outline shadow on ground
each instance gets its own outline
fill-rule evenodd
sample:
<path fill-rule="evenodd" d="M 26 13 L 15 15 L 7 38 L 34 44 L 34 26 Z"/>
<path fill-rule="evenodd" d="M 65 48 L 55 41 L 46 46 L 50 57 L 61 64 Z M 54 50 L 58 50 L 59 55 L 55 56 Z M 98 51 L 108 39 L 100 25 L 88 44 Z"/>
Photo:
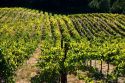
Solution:
<path fill-rule="evenodd" d="M 37 9 L 37 10 L 51 13 L 56 14 L 75 14 L 84 13 L 88 13 L 97 12 L 97 10 L 94 10 L 90 8 L 88 4 L 89 4 L 88 0 L 30 0 L 29 2 L 25 0 L 25 3 L 23 0 L 14 2 L 14 1 L 9 2 L 9 0 L 7 3 L 7 0 L 3 1 L 3 2 L 1 1 L 0 3 L 0 7 L 23 7 L 33 9 Z"/>

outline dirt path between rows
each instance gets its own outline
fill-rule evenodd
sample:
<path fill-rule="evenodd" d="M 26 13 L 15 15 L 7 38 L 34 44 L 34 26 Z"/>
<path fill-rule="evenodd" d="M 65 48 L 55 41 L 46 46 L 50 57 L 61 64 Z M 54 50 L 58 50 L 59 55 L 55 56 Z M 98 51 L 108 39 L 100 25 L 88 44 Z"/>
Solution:
<path fill-rule="evenodd" d="M 31 83 L 30 80 L 31 82 L 31 78 L 35 76 L 35 74 L 36 76 L 39 71 L 39 68 L 36 67 L 36 64 L 38 60 L 41 53 L 40 47 L 38 47 L 32 55 L 29 60 L 26 61 L 23 65 L 24 66 L 22 66 L 16 71 L 15 82 L 18 83 Z"/>
<path fill-rule="evenodd" d="M 28 60 L 20 67 L 19 68 L 16 72 L 15 81 L 17 83 L 31 83 L 31 78 L 37 75 L 39 71 L 39 68 L 36 67 L 36 64 L 38 60 L 40 55 L 41 55 L 41 51 L 39 47 L 38 47 L 32 55 L 29 60 Z M 77 76 L 72 75 L 68 75 L 68 83 L 84 83 L 76 77 Z"/>
<path fill-rule="evenodd" d="M 19 68 L 16 72 L 15 81 L 17 83 L 31 83 L 31 78 L 35 76 L 39 73 L 39 69 L 40 68 L 36 67 L 36 64 L 38 60 L 40 55 L 41 55 L 41 52 L 40 47 L 38 47 L 29 59 L 30 60 L 28 60 L 20 67 Z M 68 83 L 85 83 L 84 80 L 80 80 L 76 77 L 78 76 L 75 76 L 72 74 L 67 76 L 68 80 L 67 79 Z M 107 73 L 107 64 L 104 62 L 103 61 L 102 73 L 105 74 Z M 96 67 L 99 71 L 100 69 L 100 61 L 96 61 Z M 110 74 L 114 69 L 115 67 L 111 65 L 110 66 L 110 70 L 109 68 L 110 72 L 109 70 Z M 124 83 L 123 80 L 123 78 L 120 78 L 119 81 L 119 83 Z M 95 67 L 95 60 L 92 60 L 92 66 Z"/>

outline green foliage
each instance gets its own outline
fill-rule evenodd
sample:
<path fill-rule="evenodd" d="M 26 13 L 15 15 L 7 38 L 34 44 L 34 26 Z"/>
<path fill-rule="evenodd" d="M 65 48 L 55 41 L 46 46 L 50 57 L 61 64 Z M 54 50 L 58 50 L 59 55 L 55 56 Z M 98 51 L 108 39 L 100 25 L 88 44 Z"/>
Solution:
<path fill-rule="evenodd" d="M 2 79 L 7 83 L 10 83 L 15 81 L 12 79 L 16 69 L 17 69 L 18 66 L 22 65 L 25 60 L 27 60 L 34 51 L 40 41 L 41 34 L 40 30 L 40 26 L 39 21 L 37 17 L 34 13 L 36 13 L 35 12 L 27 10 L 28 9 L 16 8 L 11 9 L 7 8 L 1 8 L 0 11 L 1 11 L 0 15 L 2 16 L 2 13 L 5 14 L 0 20 L 1 24 L 0 34 L 0 45 L 1 49 L 0 54 L 0 74 L 2 75 Z M 16 15 L 16 16 L 14 15 L 15 13 Z"/>
<path fill-rule="evenodd" d="M 89 4 L 90 7 L 92 8 L 99 9 L 99 0 L 92 0 Z"/>
<path fill-rule="evenodd" d="M 90 7 L 96 9 L 100 12 L 113 12 L 120 13 L 124 13 L 125 9 L 124 10 L 125 2 L 124 0 L 92 0 L 89 4 Z"/>
<path fill-rule="evenodd" d="M 125 52 L 124 48 L 125 44 L 124 45 L 125 39 L 124 41 L 125 31 L 125 26 L 124 28 L 125 22 L 124 15 L 116 14 L 85 14 L 67 15 L 69 16 L 63 15 L 56 15 L 48 14 L 46 11 L 43 15 L 43 12 L 39 13 L 37 12 L 39 11 L 22 8 L 0 8 L 0 23 L 1 21 L 0 30 L 0 73 L 3 77 L 1 78 L 5 79 L 5 82 L 13 82 L 13 76 L 17 68 L 21 65 L 22 65 L 25 60 L 27 60 L 36 48 L 39 43 L 41 44 L 41 54 L 40 59 L 38 65 L 41 69 L 41 74 L 39 80 L 43 82 L 45 81 L 50 82 L 58 82 L 60 78 L 60 71 L 66 71 L 67 73 L 71 73 L 77 71 L 75 70 L 79 70 L 81 66 L 85 66 L 85 64 L 84 64 L 86 60 L 100 60 L 100 59 L 115 65 L 118 65 L 118 70 L 121 74 L 125 74 L 124 70 L 124 61 L 125 55 L 124 57 Z M 63 63 L 63 61 L 65 53 L 64 43 L 68 43 L 70 45 L 67 54 L 66 58 Z"/>
<path fill-rule="evenodd" d="M 125 40 L 120 38 L 121 39 L 112 37 L 110 38 L 107 37 L 107 39 L 95 39 L 91 41 L 89 41 L 86 39 L 81 39 L 79 42 L 73 41 L 70 42 L 70 45 L 65 62 L 64 63 L 65 67 L 62 68 L 62 60 L 64 56 L 64 49 L 63 49 L 59 47 L 45 46 L 46 48 L 41 47 L 42 53 L 42 55 L 38 64 L 41 69 L 41 76 L 40 74 L 41 81 L 47 82 L 55 78 L 44 75 L 45 74 L 51 75 L 54 74 L 57 80 L 60 75 L 60 70 L 63 70 L 65 68 L 68 73 L 74 72 L 81 69 L 80 68 L 81 66 L 85 66 L 84 62 L 87 60 L 101 60 L 101 59 L 107 62 L 109 62 L 115 65 L 117 65 L 119 64 L 118 68 L 120 69 L 118 70 L 117 71 L 123 75 L 125 74 L 123 70 L 124 70 L 124 62 L 121 66 L 121 62 L 125 61 L 121 59 L 121 58 L 125 57 L 124 54 L 125 53 L 124 48 L 121 47 L 124 45 L 125 45 L 124 42 Z M 115 78 L 111 76 L 110 75 L 110 79 L 115 79 L 117 75 L 114 72 L 113 76 L 115 76 Z M 102 41 L 104 42 L 99 42 Z"/>

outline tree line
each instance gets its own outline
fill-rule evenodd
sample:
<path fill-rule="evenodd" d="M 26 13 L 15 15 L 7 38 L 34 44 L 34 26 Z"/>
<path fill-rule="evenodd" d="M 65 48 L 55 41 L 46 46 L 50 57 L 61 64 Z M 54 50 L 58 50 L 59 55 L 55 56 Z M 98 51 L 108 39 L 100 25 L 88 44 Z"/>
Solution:
<path fill-rule="evenodd" d="M 53 12 L 59 13 L 57 12 L 72 13 L 80 13 L 80 12 L 84 13 L 88 12 L 87 13 L 91 12 L 89 13 L 96 12 L 104 12 L 102 13 L 106 12 L 121 13 L 125 13 L 125 0 L 10 0 L 12 1 L 8 0 L 1 0 L 0 2 L 0 6 L 3 7 L 16 7 L 14 6 L 18 7 L 16 6 L 23 7 L 33 8 L 37 9 L 42 10 Z"/>

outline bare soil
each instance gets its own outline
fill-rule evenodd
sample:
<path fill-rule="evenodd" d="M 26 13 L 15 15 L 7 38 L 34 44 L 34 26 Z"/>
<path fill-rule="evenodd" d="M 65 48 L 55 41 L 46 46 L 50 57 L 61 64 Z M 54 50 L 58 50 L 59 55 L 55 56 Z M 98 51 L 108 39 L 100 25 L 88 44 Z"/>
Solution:
<path fill-rule="evenodd" d="M 37 48 L 30 58 L 30 59 L 25 62 L 27 63 L 22 64 L 24 65 L 20 67 L 16 72 L 16 74 L 15 79 L 16 83 L 32 83 L 30 81 L 33 76 L 34 78 L 35 74 L 36 76 L 39 71 L 39 68 L 36 67 L 36 64 L 39 58 L 41 52 L 40 48 Z"/>

